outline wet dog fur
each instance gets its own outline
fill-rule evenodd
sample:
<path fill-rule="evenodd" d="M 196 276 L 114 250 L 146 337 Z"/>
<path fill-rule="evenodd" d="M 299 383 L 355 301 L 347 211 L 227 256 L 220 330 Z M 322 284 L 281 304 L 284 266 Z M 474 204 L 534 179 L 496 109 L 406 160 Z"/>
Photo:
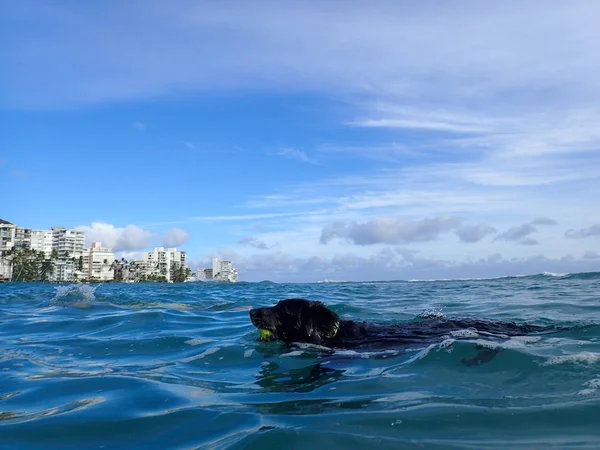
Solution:
<path fill-rule="evenodd" d="M 396 324 L 377 324 L 340 319 L 336 313 L 328 308 L 321 302 L 298 298 L 292 298 L 280 301 L 272 307 L 255 308 L 249 312 L 252 323 L 258 329 L 265 329 L 271 332 L 270 336 L 261 340 L 277 340 L 289 343 L 309 343 L 334 348 L 382 348 L 435 343 L 441 341 L 454 331 L 471 329 L 492 340 L 504 340 L 511 336 L 519 336 L 548 331 L 546 327 L 508 322 L 489 321 L 473 319 L 458 319 L 436 318 Z M 468 365 L 480 364 L 490 360 L 498 353 L 497 349 L 481 349 L 480 353 L 472 360 L 462 362 Z"/>

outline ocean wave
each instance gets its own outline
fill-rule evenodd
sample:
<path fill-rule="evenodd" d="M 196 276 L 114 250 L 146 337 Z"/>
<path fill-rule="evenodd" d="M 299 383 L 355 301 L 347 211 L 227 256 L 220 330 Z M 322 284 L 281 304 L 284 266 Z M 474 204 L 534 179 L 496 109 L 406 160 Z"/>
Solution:
<path fill-rule="evenodd" d="M 414 283 L 439 282 L 476 281 L 493 281 L 500 280 L 523 279 L 545 279 L 549 278 L 564 279 L 578 279 L 585 280 L 600 279 L 600 272 L 563 273 L 545 272 L 534 274 L 523 274 L 509 275 L 494 277 L 476 277 L 454 278 L 426 279 L 414 279 L 408 280 L 405 282 Z M 397 280 L 398 282 L 402 282 L 404 280 Z"/>
<path fill-rule="evenodd" d="M 160 285 L 150 284 L 53 285 L 46 283 L 7 283 L 0 286 L 0 448 L 86 448 L 90 442 L 110 448 L 297 448 L 360 449 L 368 445 L 384 448 L 424 447 L 447 448 L 524 448 L 571 447 L 600 448 L 596 420 L 600 411 L 600 309 L 598 305 L 598 273 L 570 274 L 543 274 L 483 281 L 410 284 L 405 282 L 328 284 L 261 283 Z M 439 337 L 439 343 L 413 343 L 361 349 L 332 349 L 312 345 L 257 342 L 258 334 L 248 316 L 249 305 L 266 306 L 292 295 L 322 300 L 345 318 L 373 322 L 411 322 L 421 312 L 460 317 L 538 323 L 556 328 L 556 332 L 504 338 L 468 328 Z M 493 357 L 478 359 L 482 351 Z"/>
<path fill-rule="evenodd" d="M 591 352 L 587 351 L 584 351 L 573 354 L 565 355 L 553 357 L 549 358 L 543 365 L 549 366 L 553 365 L 568 364 L 576 364 L 593 365 L 600 361 L 600 353 Z"/>
<path fill-rule="evenodd" d="M 321 280 L 317 281 L 318 284 L 329 283 L 348 283 L 348 281 L 346 280 L 339 280 L 327 279 L 323 279 L 325 280 Z"/>

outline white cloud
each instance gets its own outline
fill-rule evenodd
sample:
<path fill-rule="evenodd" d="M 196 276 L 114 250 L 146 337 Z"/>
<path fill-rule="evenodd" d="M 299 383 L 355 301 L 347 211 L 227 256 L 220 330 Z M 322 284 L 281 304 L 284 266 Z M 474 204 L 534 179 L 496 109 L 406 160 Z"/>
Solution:
<path fill-rule="evenodd" d="M 537 240 L 530 237 L 527 238 L 522 240 L 518 242 L 518 244 L 523 245 L 538 245 L 540 244 Z"/>
<path fill-rule="evenodd" d="M 244 237 L 238 241 L 239 244 L 246 245 L 262 250 L 267 250 L 271 248 L 266 243 L 259 239 L 254 237 Z"/>
<path fill-rule="evenodd" d="M 330 223 L 322 230 L 320 242 L 324 244 L 335 238 L 345 239 L 357 245 L 368 245 L 381 243 L 394 244 L 409 242 L 434 240 L 441 234 L 457 228 L 461 222 L 459 218 L 450 216 L 443 217 L 429 218 L 416 221 L 403 219 L 377 218 L 365 223 L 339 221 Z"/>
<path fill-rule="evenodd" d="M 239 269 L 242 280 L 259 281 L 267 279 L 273 281 L 315 281 L 327 279 L 354 281 L 377 280 L 403 280 L 420 279 L 425 280 L 455 278 L 488 278 L 519 275 L 536 274 L 543 272 L 562 273 L 570 273 L 592 271 L 596 269 L 596 261 L 574 258 L 570 255 L 551 258 L 538 254 L 522 258 L 512 258 L 508 259 L 497 253 L 476 259 L 465 259 L 461 261 L 453 261 L 421 255 L 418 251 L 403 247 L 386 247 L 362 256 L 351 253 L 342 253 L 327 257 L 319 256 L 293 257 L 281 251 L 245 256 L 232 250 L 222 250 L 194 264 L 198 267 L 210 267 L 210 257 L 215 256 L 233 261 L 235 267 Z"/>
<path fill-rule="evenodd" d="M 486 236 L 490 234 L 496 233 L 496 229 L 486 224 L 478 224 L 476 225 L 461 225 L 456 229 L 456 233 L 459 238 L 462 242 L 471 243 L 478 242 Z"/>
<path fill-rule="evenodd" d="M 118 228 L 111 224 L 97 222 L 93 222 L 90 226 L 86 225 L 78 226 L 75 229 L 85 232 L 86 245 L 88 246 L 93 242 L 101 242 L 104 246 L 112 248 L 114 252 L 144 250 L 148 245 L 152 236 L 152 232 L 146 231 L 135 225 L 129 225 L 123 228 Z"/>
<path fill-rule="evenodd" d="M 187 219 L 185 222 L 209 222 L 232 221 L 238 221 L 262 219 L 280 218 L 294 216 L 310 214 L 314 214 L 317 212 L 291 212 L 275 213 L 253 214 L 234 215 L 212 216 L 198 216 Z"/>
<path fill-rule="evenodd" d="M 179 228 L 172 228 L 163 235 L 162 239 L 164 246 L 169 247 L 177 247 L 182 245 L 188 241 L 189 237 L 189 233 L 186 231 Z"/>
<path fill-rule="evenodd" d="M 372 3 L 325 0 L 316 5 L 294 0 L 283 3 L 266 0 L 254 2 L 179 2 L 177 8 L 157 2 L 134 0 L 111 7 L 89 8 L 86 3 L 50 4 L 38 1 L 25 8 L 15 5 L 5 15 L 19 25 L 26 16 L 32 26 L 43 24 L 34 34 L 17 26 L 6 52 L 7 101 L 14 105 L 47 106 L 61 104 L 77 104 L 152 97 L 168 93 L 266 87 L 341 93 L 356 92 L 377 96 L 402 95 L 408 100 L 433 103 L 440 97 L 450 104 L 487 103 L 491 98 L 504 99 L 500 107 L 512 104 L 524 109 L 533 101 L 550 101 L 548 92 L 569 93 L 558 98 L 565 104 L 567 98 L 586 99 L 585 95 L 598 92 L 597 80 L 600 76 L 600 59 L 594 45 L 600 37 L 595 19 L 600 7 L 592 2 L 530 1 L 520 7 L 517 14 L 513 6 L 499 2 L 492 4 L 447 2 L 434 8 L 424 3 L 404 3 L 391 0 Z M 55 78 L 44 69 L 51 61 L 64 68 Z M 416 123 L 434 124 L 460 122 L 420 121 Z M 116 11 L 123 20 L 113 20 Z M 150 38 L 153 46 L 144 45 Z M 15 76 L 26 72 L 28 77 Z"/>
<path fill-rule="evenodd" d="M 542 218 L 537 218 L 531 222 L 523 224 L 517 227 L 513 227 L 497 236 L 495 240 L 514 241 L 521 241 L 518 243 L 525 245 L 535 245 L 540 244 L 535 240 L 527 236 L 538 231 L 537 225 L 556 225 L 555 221 L 549 218 L 540 217 Z"/>
<path fill-rule="evenodd" d="M 594 236 L 600 236 L 600 224 L 594 224 L 587 228 L 577 230 L 571 229 L 565 233 L 565 237 L 570 238 L 584 238 Z"/>
<path fill-rule="evenodd" d="M 554 220 L 550 218 L 544 217 L 538 217 L 532 221 L 532 224 L 537 225 L 557 225 L 557 222 Z"/>

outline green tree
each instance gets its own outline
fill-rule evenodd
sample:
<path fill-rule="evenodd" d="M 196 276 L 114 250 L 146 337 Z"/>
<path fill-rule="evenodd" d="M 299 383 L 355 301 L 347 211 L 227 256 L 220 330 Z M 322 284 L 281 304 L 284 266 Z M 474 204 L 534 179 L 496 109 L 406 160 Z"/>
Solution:
<path fill-rule="evenodd" d="M 11 281 L 40 281 L 42 278 L 42 263 L 44 259 L 43 253 L 37 251 L 26 247 L 16 246 L 8 250 L 2 252 L 3 258 L 7 260 L 12 269 L 12 274 Z"/>
<path fill-rule="evenodd" d="M 191 269 L 187 268 L 183 266 L 172 266 L 171 269 L 171 281 L 175 283 L 178 283 L 185 282 L 187 278 L 191 275 Z"/>

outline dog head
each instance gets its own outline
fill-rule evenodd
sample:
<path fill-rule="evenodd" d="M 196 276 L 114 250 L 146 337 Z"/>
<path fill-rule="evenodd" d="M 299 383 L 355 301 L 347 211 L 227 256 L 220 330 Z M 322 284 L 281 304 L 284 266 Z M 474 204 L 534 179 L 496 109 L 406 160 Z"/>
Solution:
<path fill-rule="evenodd" d="M 250 317 L 253 324 L 256 328 L 271 331 L 270 336 L 262 338 L 262 340 L 281 340 L 287 342 L 303 342 L 317 344 L 321 344 L 334 337 L 340 328 L 340 320 L 337 314 L 329 309 L 321 302 L 302 299 L 287 299 L 278 302 L 274 307 L 255 308 L 250 311 Z"/>

